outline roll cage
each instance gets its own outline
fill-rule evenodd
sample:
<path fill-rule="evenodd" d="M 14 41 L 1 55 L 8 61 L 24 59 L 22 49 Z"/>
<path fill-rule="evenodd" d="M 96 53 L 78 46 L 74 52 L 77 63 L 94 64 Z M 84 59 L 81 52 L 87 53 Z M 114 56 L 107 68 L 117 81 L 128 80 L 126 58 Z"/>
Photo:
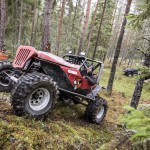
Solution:
<path fill-rule="evenodd" d="M 87 74 L 87 69 L 90 67 L 92 67 L 92 73 L 95 71 L 98 76 L 97 79 L 97 84 L 99 84 L 102 73 L 104 66 L 105 65 L 101 62 L 87 58 L 83 56 L 73 55 L 71 54 L 67 54 L 62 57 L 65 61 L 66 61 L 73 64 L 80 65 L 80 69 L 79 70 L 80 72 L 83 76 Z"/>

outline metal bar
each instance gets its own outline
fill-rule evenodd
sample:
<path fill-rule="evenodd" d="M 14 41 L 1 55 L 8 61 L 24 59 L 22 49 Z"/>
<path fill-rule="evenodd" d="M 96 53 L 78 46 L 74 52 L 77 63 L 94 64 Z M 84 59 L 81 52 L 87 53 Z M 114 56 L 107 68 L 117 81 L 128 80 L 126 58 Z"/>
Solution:
<path fill-rule="evenodd" d="M 92 100 L 94 101 L 95 100 L 88 97 L 81 94 L 80 94 L 73 92 L 60 88 L 58 88 L 60 91 L 65 92 L 72 95 L 78 96 L 85 99 Z"/>
<path fill-rule="evenodd" d="M 104 64 L 102 63 L 101 65 L 99 74 L 97 80 L 97 84 L 99 84 L 102 73 L 104 68 Z"/>
<path fill-rule="evenodd" d="M 6 73 L 7 72 L 4 72 L 10 79 L 17 83 L 19 79 Z"/>

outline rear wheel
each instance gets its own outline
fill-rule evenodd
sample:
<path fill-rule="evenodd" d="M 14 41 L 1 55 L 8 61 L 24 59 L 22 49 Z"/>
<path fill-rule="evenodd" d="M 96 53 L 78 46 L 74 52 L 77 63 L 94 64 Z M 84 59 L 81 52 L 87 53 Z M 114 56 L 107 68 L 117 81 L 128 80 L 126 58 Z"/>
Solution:
<path fill-rule="evenodd" d="M 133 74 L 134 73 L 130 72 L 126 75 L 129 77 L 133 77 Z"/>
<path fill-rule="evenodd" d="M 56 82 L 53 81 L 49 76 L 39 73 L 29 73 L 21 78 L 18 82 L 18 84 L 12 93 L 12 98 L 11 96 L 12 101 L 12 105 L 15 113 L 18 115 L 26 114 L 35 118 L 41 119 L 45 117 L 46 117 L 53 107 L 55 102 L 58 97 L 58 92 Z"/>
<path fill-rule="evenodd" d="M 85 116 L 86 114 L 86 118 L 89 122 L 97 124 L 100 124 L 103 120 L 106 114 L 108 106 L 107 105 L 107 101 L 103 99 L 100 97 L 96 97 L 96 100 L 89 103 L 86 109 Z"/>
<path fill-rule="evenodd" d="M 9 75 L 12 74 L 13 70 L 13 68 L 11 62 L 7 61 L 0 61 L 0 92 L 10 92 L 11 90 L 11 85 L 9 77 L 6 75 L 9 74 Z"/>

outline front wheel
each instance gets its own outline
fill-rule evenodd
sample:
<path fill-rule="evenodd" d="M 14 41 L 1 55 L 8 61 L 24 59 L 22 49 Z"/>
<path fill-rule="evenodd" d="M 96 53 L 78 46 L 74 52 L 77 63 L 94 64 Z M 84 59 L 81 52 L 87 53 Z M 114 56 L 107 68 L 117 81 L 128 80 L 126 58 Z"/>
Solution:
<path fill-rule="evenodd" d="M 13 68 L 14 69 L 12 66 L 11 62 L 7 61 L 0 61 L 0 92 L 10 92 L 11 90 L 11 85 L 10 80 L 8 76 L 9 74 L 10 76 L 13 72 Z"/>
<path fill-rule="evenodd" d="M 96 97 L 96 100 L 89 103 L 86 109 L 85 116 L 86 114 L 86 118 L 89 122 L 97 124 L 100 124 L 103 120 L 106 114 L 108 106 L 107 105 L 107 101 L 100 97 Z"/>
<path fill-rule="evenodd" d="M 18 82 L 18 84 L 12 93 L 12 97 L 11 98 L 14 111 L 17 115 L 20 115 L 25 114 L 33 117 L 39 119 L 45 118 L 51 110 L 53 107 L 55 102 L 58 97 L 58 92 L 56 82 L 55 82 L 48 76 L 44 74 L 38 73 L 28 73 L 28 74 L 22 77 Z"/>

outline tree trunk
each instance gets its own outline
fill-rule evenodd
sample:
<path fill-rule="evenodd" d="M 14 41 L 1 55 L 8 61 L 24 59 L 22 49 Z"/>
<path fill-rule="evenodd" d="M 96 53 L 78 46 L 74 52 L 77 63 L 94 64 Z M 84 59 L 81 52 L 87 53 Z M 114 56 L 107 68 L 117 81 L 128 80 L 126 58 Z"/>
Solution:
<path fill-rule="evenodd" d="M 103 21 L 104 16 L 107 3 L 107 0 L 105 0 L 103 7 L 102 15 L 100 21 L 99 28 L 96 40 L 94 51 L 92 58 L 94 60 L 97 49 L 97 47 L 98 45 L 101 32 L 101 29 Z"/>
<path fill-rule="evenodd" d="M 75 22 L 77 11 L 79 0 L 77 0 L 76 3 L 75 9 L 75 13 L 72 21 L 71 31 L 70 42 L 70 46 L 69 46 L 72 51 L 72 34 L 73 36 Z M 75 52 L 74 53 L 75 55 Z"/>
<path fill-rule="evenodd" d="M 119 56 L 121 47 L 124 34 L 125 30 L 125 27 L 127 22 L 126 17 L 128 14 L 129 13 L 132 0 L 127 0 L 127 3 L 125 11 L 124 17 L 121 28 L 118 40 L 117 45 L 115 52 L 113 61 L 110 74 L 108 83 L 107 90 L 108 94 L 111 95 L 112 91 L 113 84 L 116 70 L 116 68 Z"/>
<path fill-rule="evenodd" d="M 36 16 L 37 12 L 36 11 L 37 1 L 36 0 L 34 1 L 33 12 L 32 25 L 31 37 L 30 41 L 30 45 L 33 46 L 34 46 L 35 37 L 36 25 Z"/>
<path fill-rule="evenodd" d="M 109 63 L 111 63 L 113 59 L 112 59 L 114 54 L 114 50 L 117 44 L 116 45 L 118 37 L 119 34 L 121 21 L 119 20 L 122 20 L 122 11 L 124 10 L 123 6 L 124 8 L 124 2 L 121 2 L 121 5 L 120 2 L 118 2 L 118 4 L 116 6 L 116 11 L 113 13 L 115 13 L 114 15 L 118 17 L 114 17 L 113 23 L 112 25 L 112 29 L 113 33 L 111 34 L 113 34 L 109 43 L 109 48 L 107 52 L 107 56 L 109 60 Z"/>
<path fill-rule="evenodd" d="M 52 3 L 53 0 L 45 0 L 44 16 L 43 25 L 42 36 L 41 45 L 41 49 L 45 51 L 47 48 L 46 49 L 47 45 L 49 45 L 50 41 L 50 17 L 51 13 Z"/>
<path fill-rule="evenodd" d="M 90 32 L 89 33 L 88 41 L 86 51 L 86 56 L 88 56 L 89 49 L 91 37 L 92 37 L 93 30 L 95 22 L 97 10 L 98 8 L 99 0 L 97 0 L 96 6 L 94 11 L 92 23 Z"/>
<path fill-rule="evenodd" d="M 136 84 L 132 98 L 130 105 L 132 107 L 137 108 L 139 101 L 139 100 L 141 96 L 143 86 L 144 80 L 144 78 L 140 78 L 140 80 L 139 78 Z"/>
<path fill-rule="evenodd" d="M 84 13 L 86 4 L 86 0 L 83 1 L 82 10 L 82 14 L 81 15 L 79 27 L 82 29 L 82 22 L 84 17 Z"/>
<path fill-rule="evenodd" d="M 150 50 L 145 54 L 144 61 L 143 65 L 149 68 L 150 66 Z M 150 48 L 149 47 L 149 49 L 150 49 Z"/>
<path fill-rule="evenodd" d="M 5 42 L 4 44 L 5 37 L 5 33 L 6 19 L 6 4 L 5 0 L 1 0 L 0 6 L 1 10 L 0 9 L 1 14 L 0 19 L 0 50 L 4 50 L 5 48 Z"/>
<path fill-rule="evenodd" d="M 13 35 L 12 39 L 13 47 L 13 55 L 15 55 L 16 50 L 18 46 L 18 36 L 19 22 L 19 10 L 18 12 L 19 4 L 19 0 L 15 0 L 13 4 L 14 9 L 13 7 L 14 10 L 13 19 L 14 28 L 13 26 Z"/>
<path fill-rule="evenodd" d="M 90 12 L 91 0 L 88 0 L 87 5 L 86 14 L 84 22 L 84 24 L 81 36 L 79 45 L 78 54 L 79 55 L 82 49 L 82 46 L 84 41 L 85 35 L 88 25 L 89 18 Z"/>
<path fill-rule="evenodd" d="M 111 24 L 111 32 L 113 30 L 113 26 L 116 14 L 117 8 L 119 1 L 120 0 L 116 0 L 115 2 L 115 6 L 112 19 Z"/>
<path fill-rule="evenodd" d="M 63 0 L 62 3 L 61 11 L 60 16 L 58 28 L 58 32 L 57 41 L 57 52 L 56 50 L 57 53 L 55 54 L 59 55 L 60 49 L 60 40 L 62 31 L 62 27 L 63 19 L 65 8 L 66 0 Z"/>
<path fill-rule="evenodd" d="M 149 75 L 145 77 L 143 77 L 139 79 L 138 80 L 135 87 L 134 92 L 132 96 L 132 97 L 131 101 L 130 106 L 135 108 L 136 109 L 139 103 L 139 102 L 141 95 L 143 87 L 144 81 L 145 80 L 150 78 L 150 75 Z M 144 61 L 143 66 L 145 66 L 149 68 L 150 66 L 150 50 L 146 53 L 145 53 L 144 57 Z M 149 44 L 150 46 L 150 41 Z"/>
<path fill-rule="evenodd" d="M 121 65 L 123 60 L 124 60 L 125 55 L 127 52 L 127 48 L 128 42 L 130 39 L 130 37 L 127 33 L 128 39 L 126 37 L 124 40 L 124 42 L 123 42 L 121 47 L 122 51 L 121 59 L 119 63 L 119 67 Z"/>
<path fill-rule="evenodd" d="M 21 0 L 19 1 L 20 5 L 20 11 L 19 22 L 19 26 L 18 39 L 18 44 L 19 46 L 21 42 L 22 28 L 22 18 L 23 12 L 22 14 L 23 8 L 23 0 Z"/>
<path fill-rule="evenodd" d="M 34 40 L 34 44 L 36 44 L 37 48 L 38 46 L 40 50 L 41 46 L 41 43 L 38 42 L 37 44 L 37 40 L 39 39 L 39 34 L 38 36 L 39 32 L 41 32 L 42 25 L 40 17 L 41 15 L 40 16 L 40 11 L 41 10 L 37 9 L 37 17 L 36 24 L 40 25 L 35 28 Z"/>

